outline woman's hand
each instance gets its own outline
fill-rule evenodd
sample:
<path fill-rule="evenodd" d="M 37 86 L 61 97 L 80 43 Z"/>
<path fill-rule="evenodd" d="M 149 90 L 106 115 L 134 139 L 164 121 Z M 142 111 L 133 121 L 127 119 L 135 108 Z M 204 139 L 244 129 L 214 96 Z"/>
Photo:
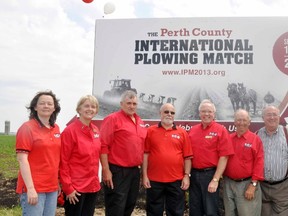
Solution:
<path fill-rule="evenodd" d="M 79 203 L 79 198 L 78 200 L 77 196 L 81 196 L 80 192 L 79 194 L 75 189 L 72 193 L 66 196 L 66 200 L 68 200 L 70 204 L 74 204 L 75 205 L 78 201 Z"/>
<path fill-rule="evenodd" d="M 27 200 L 28 204 L 32 205 L 36 205 L 38 202 L 38 195 L 35 189 L 36 188 L 30 188 L 32 189 L 27 189 Z"/>

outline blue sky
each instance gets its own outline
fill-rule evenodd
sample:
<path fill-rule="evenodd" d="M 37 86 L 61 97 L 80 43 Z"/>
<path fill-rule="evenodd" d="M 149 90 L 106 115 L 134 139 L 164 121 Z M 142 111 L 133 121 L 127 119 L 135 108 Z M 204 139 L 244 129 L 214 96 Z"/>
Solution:
<path fill-rule="evenodd" d="M 25 107 L 39 90 L 52 90 L 60 100 L 62 110 L 58 117 L 58 123 L 63 131 L 66 123 L 76 114 L 75 108 L 77 101 L 82 96 L 92 92 L 95 19 L 141 18 L 184 17 L 219 17 L 242 16 L 286 16 L 288 9 L 288 0 L 176 0 L 117 0 L 113 1 L 95 0 L 88 5 L 81 0 L 9 0 L 0 2 L 0 27 L 1 31 L 0 38 L 0 132 L 4 132 L 4 122 L 7 120 L 11 122 L 11 131 L 16 132 L 20 125 L 28 119 L 28 113 Z M 104 5 L 110 1 L 117 9 L 111 14 L 105 15 L 103 9 Z"/>

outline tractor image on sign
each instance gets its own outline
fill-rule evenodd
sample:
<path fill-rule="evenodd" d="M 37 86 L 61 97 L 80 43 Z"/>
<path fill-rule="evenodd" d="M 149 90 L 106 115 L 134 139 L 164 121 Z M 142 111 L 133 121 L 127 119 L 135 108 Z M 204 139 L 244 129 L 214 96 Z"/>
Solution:
<path fill-rule="evenodd" d="M 109 98 L 113 98 L 120 97 L 123 92 L 127 90 L 129 90 L 134 91 L 137 95 L 137 90 L 135 88 L 131 88 L 131 80 L 129 79 L 117 79 L 113 80 L 110 80 L 109 82 L 111 85 L 111 90 L 106 90 L 104 93 L 103 97 L 107 99 Z"/>

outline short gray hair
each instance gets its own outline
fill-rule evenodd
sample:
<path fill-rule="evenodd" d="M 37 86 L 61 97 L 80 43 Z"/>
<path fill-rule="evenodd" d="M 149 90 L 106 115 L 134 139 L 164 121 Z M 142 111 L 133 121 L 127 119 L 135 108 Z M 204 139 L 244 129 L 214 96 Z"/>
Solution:
<path fill-rule="evenodd" d="M 263 118 L 265 114 L 267 110 L 267 109 L 272 108 L 270 109 L 275 109 L 278 113 L 278 115 L 280 115 L 280 111 L 279 108 L 273 105 L 269 105 L 265 106 L 262 110 L 262 116 Z"/>
<path fill-rule="evenodd" d="M 137 98 L 137 94 L 133 91 L 132 90 L 128 90 L 124 92 L 123 92 L 121 96 L 121 102 L 124 102 L 126 98 L 133 99 L 133 98 Z"/>
<path fill-rule="evenodd" d="M 214 104 L 211 100 L 207 99 L 206 99 L 202 100 L 202 101 L 199 106 L 198 110 L 199 112 L 204 104 L 210 104 L 212 107 L 214 111 L 215 112 L 216 112 L 216 108 Z"/>
<path fill-rule="evenodd" d="M 236 120 L 237 115 L 242 112 L 245 112 L 247 114 L 249 122 L 250 120 L 251 122 L 251 118 L 249 112 L 246 110 L 241 108 L 237 110 L 236 110 L 234 114 L 234 120 Z"/>

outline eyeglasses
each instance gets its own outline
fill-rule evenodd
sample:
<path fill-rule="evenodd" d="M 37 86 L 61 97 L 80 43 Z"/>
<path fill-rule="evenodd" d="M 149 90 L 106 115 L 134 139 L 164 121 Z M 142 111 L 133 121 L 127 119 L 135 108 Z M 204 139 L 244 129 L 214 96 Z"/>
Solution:
<path fill-rule="evenodd" d="M 266 113 L 265 116 L 268 117 L 278 117 L 279 115 L 275 113 Z"/>
<path fill-rule="evenodd" d="M 214 112 L 210 110 L 200 110 L 201 113 L 206 114 L 212 114 Z"/>
<path fill-rule="evenodd" d="M 165 110 L 164 112 L 165 114 L 169 114 L 170 112 L 171 115 L 175 115 L 175 113 L 176 112 L 172 111 Z"/>

